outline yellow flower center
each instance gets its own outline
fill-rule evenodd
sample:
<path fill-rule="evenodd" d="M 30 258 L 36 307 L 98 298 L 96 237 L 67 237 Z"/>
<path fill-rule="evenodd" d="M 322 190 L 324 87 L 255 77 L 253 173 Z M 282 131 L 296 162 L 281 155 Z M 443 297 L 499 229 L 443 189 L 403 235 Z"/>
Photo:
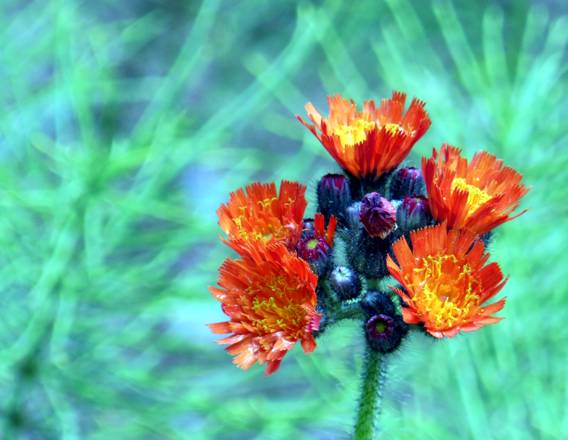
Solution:
<path fill-rule="evenodd" d="M 265 289 L 271 290 L 275 296 L 264 298 L 255 297 L 252 301 L 251 307 L 256 319 L 252 319 L 252 324 L 259 333 L 266 334 L 283 331 L 287 331 L 291 335 L 299 337 L 303 331 L 305 321 L 306 311 L 302 305 L 288 301 L 287 298 L 295 290 L 287 285 L 287 281 L 282 277 L 277 276 L 272 278 L 262 290 L 266 291 Z"/>
<path fill-rule="evenodd" d="M 458 178 L 453 179 L 451 188 L 453 192 L 456 189 L 467 192 L 468 195 L 467 200 L 467 207 L 469 215 L 473 214 L 479 207 L 492 198 L 488 193 L 477 187 L 468 183 L 464 178 Z"/>
<path fill-rule="evenodd" d="M 261 241 L 264 243 L 286 239 L 289 235 L 289 229 L 282 225 L 280 220 L 272 212 L 272 206 L 278 199 L 275 197 L 262 199 L 257 201 L 258 206 L 253 209 L 249 206 L 239 206 L 241 214 L 233 218 L 233 222 L 237 229 L 236 235 L 243 240 L 248 240 Z"/>
<path fill-rule="evenodd" d="M 338 136 L 342 146 L 352 146 L 362 142 L 366 139 L 368 131 L 372 130 L 375 126 L 375 122 L 359 118 L 352 121 L 348 124 L 339 124 L 333 127 L 332 134 Z"/>
<path fill-rule="evenodd" d="M 472 274 L 471 267 L 467 264 L 460 263 L 454 255 L 444 255 L 442 256 L 429 256 L 422 259 L 421 267 L 414 269 L 416 292 L 413 299 L 418 312 L 423 316 L 426 323 L 433 327 L 441 330 L 450 328 L 466 320 L 471 313 L 479 305 L 480 297 L 476 294 L 478 283 Z"/>
<path fill-rule="evenodd" d="M 349 147 L 363 142 L 367 137 L 367 132 L 373 129 L 377 126 L 381 126 L 377 122 L 359 118 L 358 118 L 347 124 L 339 124 L 332 128 L 332 134 L 338 136 L 343 147 Z M 388 123 L 383 126 L 386 130 L 388 132 L 393 135 L 405 130 L 398 124 L 392 123 Z"/>

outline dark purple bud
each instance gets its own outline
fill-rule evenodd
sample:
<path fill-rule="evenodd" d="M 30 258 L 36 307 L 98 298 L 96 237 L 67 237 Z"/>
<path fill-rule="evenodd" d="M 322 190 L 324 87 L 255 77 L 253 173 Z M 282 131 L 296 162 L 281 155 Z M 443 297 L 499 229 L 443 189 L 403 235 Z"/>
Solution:
<path fill-rule="evenodd" d="M 365 324 L 366 339 L 372 349 L 381 353 L 388 353 L 392 352 L 398 348 L 403 338 L 408 331 L 408 328 L 399 315 L 389 315 L 381 313 L 372 316 Z"/>
<path fill-rule="evenodd" d="M 319 238 L 314 235 L 310 236 L 306 236 L 301 239 L 297 245 L 296 249 L 298 256 L 309 263 L 314 271 L 318 276 L 322 276 L 327 270 L 331 252 L 331 248 L 325 240 L 324 238 Z"/>
<path fill-rule="evenodd" d="M 347 223 L 349 227 L 355 230 L 359 228 L 360 224 L 360 216 L 361 202 L 356 202 L 347 208 L 346 215 L 347 219 Z"/>
<path fill-rule="evenodd" d="M 376 192 L 372 192 L 365 195 L 361 201 L 360 220 L 364 226 L 369 236 L 383 239 L 389 235 L 396 226 L 396 210 L 388 200 Z"/>
<path fill-rule="evenodd" d="M 401 230 L 406 232 L 430 225 L 433 221 L 430 212 L 427 199 L 423 197 L 405 197 L 397 210 L 396 221 Z"/>
<path fill-rule="evenodd" d="M 390 337 L 394 331 L 394 319 L 387 315 L 383 314 L 373 315 L 367 322 L 366 325 L 367 334 L 373 339 Z"/>
<path fill-rule="evenodd" d="M 407 167 L 403 168 L 400 168 L 393 176 L 390 183 L 390 190 L 391 198 L 396 199 L 402 199 L 407 196 L 420 196 L 425 194 L 425 182 L 420 170 L 414 167 Z"/>
<path fill-rule="evenodd" d="M 361 303 L 362 309 L 366 312 L 368 316 L 372 316 L 377 314 L 381 314 L 394 315 L 396 311 L 395 305 L 389 295 L 383 292 L 370 290 L 366 293 Z"/>
<path fill-rule="evenodd" d="M 348 267 L 342 266 L 337 266 L 332 272 L 330 278 L 330 286 L 337 294 L 340 300 L 348 300 L 358 297 L 361 291 L 361 282 L 357 273 Z"/>
<path fill-rule="evenodd" d="M 357 232 L 355 232 L 347 244 L 346 249 L 347 258 L 349 265 L 362 275 L 369 278 L 382 278 L 390 274 L 386 266 L 386 257 L 391 246 L 390 237 L 384 239 L 372 237 L 362 228 Z"/>
<path fill-rule="evenodd" d="M 338 174 L 327 174 L 320 179 L 317 188 L 318 211 L 328 218 L 333 214 L 339 221 L 344 222 L 346 219 L 346 210 L 352 202 L 350 188 L 348 179 L 344 175 Z"/>

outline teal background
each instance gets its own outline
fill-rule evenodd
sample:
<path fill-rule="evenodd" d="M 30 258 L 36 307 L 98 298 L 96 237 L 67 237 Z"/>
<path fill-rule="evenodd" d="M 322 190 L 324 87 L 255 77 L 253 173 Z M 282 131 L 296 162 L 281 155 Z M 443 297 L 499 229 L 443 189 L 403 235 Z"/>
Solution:
<path fill-rule="evenodd" d="M 479 148 L 492 152 L 523 173 L 531 192 L 522 202 L 528 213 L 498 229 L 491 247 L 492 256 L 511 277 L 502 294 L 508 297 L 501 324 L 439 343 L 415 335 L 390 361 L 380 425 L 384 439 L 568 439 L 568 406 L 566 250 L 568 153 L 566 117 L 568 11 L 563 1 L 321 1 L 133 1 L 3 0 L 0 6 L 0 439 L 258 439 L 348 439 L 352 429 L 363 346 L 360 329 L 353 322 L 333 329 L 318 341 L 317 351 L 306 357 L 297 346 L 285 359 L 278 373 L 267 379 L 258 365 L 245 372 L 236 368 L 205 326 L 224 317 L 206 287 L 215 283 L 217 266 L 231 253 L 219 243 L 215 211 L 232 190 L 255 180 L 295 179 L 310 185 L 311 213 L 317 177 L 337 167 L 316 140 L 294 118 L 309 100 L 324 111 L 326 94 L 338 93 L 358 100 L 384 97 L 399 89 L 426 101 L 433 124 L 407 162 L 414 163 L 445 141 L 463 147 L 469 156 Z"/>

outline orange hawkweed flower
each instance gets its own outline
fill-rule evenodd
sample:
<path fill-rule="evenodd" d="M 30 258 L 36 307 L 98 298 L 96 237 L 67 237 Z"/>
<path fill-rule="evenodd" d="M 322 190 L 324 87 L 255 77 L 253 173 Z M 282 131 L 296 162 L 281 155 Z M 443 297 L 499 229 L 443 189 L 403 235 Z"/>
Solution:
<path fill-rule="evenodd" d="M 506 282 L 497 263 L 486 264 L 490 254 L 485 253 L 483 242 L 469 231 L 447 230 L 445 223 L 411 232 L 412 250 L 404 237 L 393 244 L 393 252 L 398 264 L 388 255 L 387 260 L 387 267 L 392 276 L 402 285 L 403 289 L 391 287 L 394 292 L 399 295 L 407 306 L 402 308 L 404 322 L 411 324 L 423 323 L 427 332 L 437 338 L 452 337 L 461 331 L 474 331 L 485 325 L 495 323 L 503 319 L 490 315 L 502 309 L 505 303 L 505 298 L 489 305 L 482 305 L 499 292 Z"/>
<path fill-rule="evenodd" d="M 439 153 L 434 149 L 431 159 L 423 158 L 422 168 L 427 190 L 430 209 L 434 218 L 440 222 L 447 222 L 448 227 L 454 229 L 467 229 L 478 234 L 486 233 L 501 224 L 522 215 L 526 210 L 512 217 L 512 212 L 518 208 L 520 199 L 529 191 L 521 182 L 522 175 L 510 167 L 504 166 L 503 162 L 487 152 L 477 152 L 470 163 L 460 155 L 462 150 L 444 143 Z"/>
<path fill-rule="evenodd" d="M 221 205 L 217 212 L 221 228 L 229 237 L 229 241 L 249 243 L 251 242 L 265 244 L 276 242 L 282 242 L 291 247 L 295 246 L 300 238 L 302 230 L 304 212 L 307 205 L 305 197 L 306 187 L 296 182 L 282 181 L 278 195 L 275 183 L 264 184 L 260 183 L 249 184 L 245 189 L 239 189 L 231 194 L 228 204 Z"/>
<path fill-rule="evenodd" d="M 374 182 L 382 175 L 396 168 L 406 157 L 415 143 L 427 130 L 431 123 L 422 101 L 413 99 L 406 113 L 404 111 L 406 94 L 395 91 L 390 99 L 383 100 L 377 109 L 373 100 L 365 101 L 362 112 L 358 111 L 355 103 L 340 96 L 329 97 L 328 101 L 330 112 L 328 117 L 323 117 L 310 102 L 305 107 L 309 118 L 313 124 L 308 123 L 298 116 L 298 120 L 314 134 L 340 166 L 354 177 Z"/>
<path fill-rule="evenodd" d="M 276 371 L 284 355 L 300 340 L 305 353 L 313 351 L 316 345 L 312 332 L 318 330 L 321 317 L 316 311 L 317 298 L 316 294 L 317 276 L 312 272 L 308 263 L 300 258 L 282 243 L 274 243 L 267 246 L 260 246 L 249 244 L 240 246 L 241 260 L 227 259 L 220 268 L 219 287 L 211 287 L 210 290 L 214 297 L 222 303 L 223 310 L 229 317 L 230 321 L 210 324 L 209 328 L 217 334 L 232 333 L 229 337 L 219 340 L 219 344 L 228 344 L 227 351 L 235 357 L 233 362 L 241 368 L 247 369 L 257 362 L 261 364 L 267 363 L 265 374 L 269 375 Z"/>

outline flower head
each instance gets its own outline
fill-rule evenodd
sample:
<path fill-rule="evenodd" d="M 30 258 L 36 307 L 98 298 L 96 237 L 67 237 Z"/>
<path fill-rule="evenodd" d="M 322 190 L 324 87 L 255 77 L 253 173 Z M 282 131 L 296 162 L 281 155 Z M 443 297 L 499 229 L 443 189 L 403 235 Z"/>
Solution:
<path fill-rule="evenodd" d="M 414 98 L 407 111 L 404 111 L 406 95 L 395 91 L 390 99 L 383 100 L 377 109 L 374 100 L 365 101 L 362 112 L 358 111 L 355 103 L 338 95 L 328 98 L 330 114 L 323 118 L 311 103 L 306 104 L 306 110 L 312 125 L 298 116 L 298 120 L 312 132 L 342 168 L 352 176 L 374 182 L 382 175 L 396 168 L 408 154 L 415 143 L 428 129 L 431 122 L 424 108 L 424 103 Z"/>
<path fill-rule="evenodd" d="M 424 158 L 422 162 L 423 173 L 427 189 L 431 213 L 434 218 L 440 222 L 447 222 L 448 227 L 454 229 L 467 229 L 477 234 L 482 234 L 488 232 L 500 224 L 513 219 L 524 213 L 524 211 L 514 216 L 510 215 L 519 207 L 519 200 L 529 191 L 521 183 L 522 175 L 510 167 L 504 166 L 503 162 L 487 152 L 477 152 L 470 163 L 461 156 L 461 150 L 446 144 L 441 147 L 439 154 L 435 149 L 430 159 Z"/>
<path fill-rule="evenodd" d="M 316 344 L 312 333 L 319 328 L 320 316 L 316 311 L 317 298 L 316 293 L 317 277 L 311 270 L 307 262 L 299 258 L 282 243 L 274 243 L 267 246 L 259 246 L 248 244 L 239 246 L 242 259 L 238 260 L 227 259 L 220 269 L 219 287 L 211 287 L 210 291 L 216 299 L 222 303 L 223 312 L 230 317 L 229 321 L 211 324 L 209 326 L 213 332 L 218 334 L 231 333 L 231 335 L 218 341 L 221 344 L 228 344 L 227 351 L 235 357 L 233 362 L 244 370 L 256 363 L 267 364 L 266 375 L 271 374 L 277 370 L 284 355 L 300 340 L 305 353 L 314 351 Z"/>
<path fill-rule="evenodd" d="M 393 230 L 396 226 L 396 210 L 392 204 L 385 198 L 376 192 L 372 192 L 365 195 L 362 199 L 360 213 L 360 220 L 367 232 L 372 237 L 378 237 L 382 239 L 386 238 Z"/>
<path fill-rule="evenodd" d="M 402 285 L 402 288 L 390 288 L 402 298 L 406 306 L 402 308 L 404 321 L 409 324 L 424 324 L 426 331 L 437 338 L 452 337 L 461 331 L 474 331 L 485 325 L 495 323 L 502 319 L 490 315 L 504 308 L 505 298 L 489 305 L 483 304 L 498 293 L 506 282 L 500 269 L 496 263 L 485 264 L 490 256 L 485 251 L 483 243 L 473 234 L 467 231 L 447 230 L 445 223 L 411 232 L 412 249 L 403 237 L 392 246 L 398 265 L 390 255 L 387 259 L 387 267 L 392 276 Z"/>
<path fill-rule="evenodd" d="M 219 223 L 222 229 L 229 237 L 230 241 L 238 242 L 267 244 L 277 242 L 282 242 L 291 247 L 295 246 L 301 235 L 303 220 L 303 216 L 307 203 L 304 195 L 307 187 L 295 182 L 282 181 L 278 195 L 275 183 L 264 184 L 255 183 L 231 193 L 229 202 L 220 206 L 218 210 Z"/>

